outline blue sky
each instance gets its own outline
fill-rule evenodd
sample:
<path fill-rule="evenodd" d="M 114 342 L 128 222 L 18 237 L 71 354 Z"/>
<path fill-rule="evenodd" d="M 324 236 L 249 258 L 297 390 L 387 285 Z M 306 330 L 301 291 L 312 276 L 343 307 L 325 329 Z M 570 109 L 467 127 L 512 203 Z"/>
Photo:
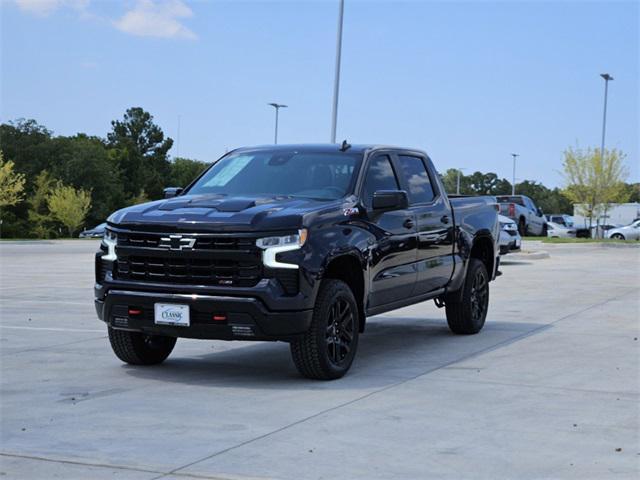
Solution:
<path fill-rule="evenodd" d="M 626 151 L 632 181 L 639 181 L 639 2 L 500 2 L 362 1 L 346 0 L 338 136 L 354 143 L 381 143 L 415 147 L 427 150 L 440 170 L 455 167 L 494 172 L 511 179 L 511 152 L 520 153 L 517 178 L 537 180 L 551 186 L 561 185 L 562 150 L 571 145 L 600 146 L 604 82 L 598 74 L 609 71 L 615 79 L 610 85 L 606 146 Z M 139 105 L 151 112 L 166 134 L 176 139 L 180 116 L 180 155 L 210 161 L 230 148 L 272 142 L 274 114 L 267 102 L 284 102 L 291 107 L 281 111 L 280 143 L 328 142 L 330 132 L 338 1 L 300 1 L 278 2 L 151 0 L 2 0 L 2 74 L 0 119 L 34 118 L 58 134 L 71 135 L 80 132 L 106 137 L 112 119 L 121 117 L 127 107 Z"/>

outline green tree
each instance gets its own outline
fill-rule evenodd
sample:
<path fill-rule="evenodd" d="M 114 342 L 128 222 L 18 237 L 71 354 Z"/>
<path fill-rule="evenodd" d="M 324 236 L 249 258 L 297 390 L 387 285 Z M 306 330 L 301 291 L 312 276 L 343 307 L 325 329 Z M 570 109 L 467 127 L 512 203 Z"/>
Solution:
<path fill-rule="evenodd" d="M 69 236 L 72 237 L 75 231 L 82 225 L 91 206 L 91 196 L 90 192 L 80 189 L 76 189 L 71 186 L 66 186 L 62 182 L 58 182 L 56 186 L 47 198 L 47 202 L 48 208 L 54 218 L 64 225 L 67 229 Z"/>
<path fill-rule="evenodd" d="M 28 207 L 28 216 L 31 233 L 37 238 L 50 238 L 54 231 L 54 219 L 49 211 L 47 201 L 48 197 L 56 183 L 47 170 L 44 170 L 35 178 L 33 192 L 29 197 L 27 201 Z"/>
<path fill-rule="evenodd" d="M 153 198 L 160 198 L 170 171 L 170 166 L 166 156 L 174 141 L 170 138 L 165 138 L 161 128 L 154 123 L 152 115 L 137 106 L 127 110 L 122 120 L 112 120 L 112 131 L 108 135 L 109 146 L 118 150 L 116 157 L 123 175 L 124 191 L 130 197 L 136 197 L 143 189 Z"/>
<path fill-rule="evenodd" d="M 563 192 L 572 202 L 583 205 L 581 214 L 589 219 L 589 225 L 592 226 L 594 217 L 599 220 L 601 214 L 605 216 L 610 204 L 616 202 L 624 202 L 628 196 L 628 191 L 624 182 L 629 174 L 624 164 L 625 154 L 615 149 L 607 151 L 602 155 L 599 149 L 589 149 L 569 148 L 564 153 L 563 169 L 566 185 Z"/>
<path fill-rule="evenodd" d="M 42 170 L 48 168 L 48 166 L 53 154 L 51 142 L 50 143 L 52 133 L 34 120 L 19 119 L 19 120 L 0 125 L 0 148 L 7 157 L 12 159 L 15 163 L 16 171 L 25 174 L 27 178 L 34 178 Z"/>
<path fill-rule="evenodd" d="M 0 151 L 0 208 L 8 206 L 12 206 L 22 201 L 24 197 L 25 175 L 14 171 L 15 162 L 9 161 L 5 161 L 2 151 Z"/>
<path fill-rule="evenodd" d="M 175 158 L 171 163 L 170 186 L 180 187 L 184 188 L 194 180 L 201 172 L 209 166 L 206 163 L 196 160 L 184 158 Z"/>
<path fill-rule="evenodd" d="M 126 205 L 126 198 L 118 163 L 110 153 L 106 144 L 102 139 L 81 134 L 71 137 L 58 137 L 53 140 L 57 154 L 50 167 L 53 176 L 67 185 L 91 191 L 92 205 L 86 220 L 88 224 L 98 224 L 104 222 L 110 213 Z"/>
<path fill-rule="evenodd" d="M 151 201 L 150 200 L 143 188 L 136 196 L 132 197 L 127 200 L 127 205 L 136 205 L 144 203 Z"/>
<path fill-rule="evenodd" d="M 625 188 L 626 188 L 628 196 L 627 202 L 633 202 L 640 203 L 640 183 L 633 183 L 631 184 L 626 184 Z"/>
<path fill-rule="evenodd" d="M 477 195 L 496 195 L 509 194 L 511 191 L 511 184 L 505 179 L 501 179 L 494 172 L 484 173 L 476 171 L 465 180 L 465 186 L 468 182 L 469 193 Z"/>

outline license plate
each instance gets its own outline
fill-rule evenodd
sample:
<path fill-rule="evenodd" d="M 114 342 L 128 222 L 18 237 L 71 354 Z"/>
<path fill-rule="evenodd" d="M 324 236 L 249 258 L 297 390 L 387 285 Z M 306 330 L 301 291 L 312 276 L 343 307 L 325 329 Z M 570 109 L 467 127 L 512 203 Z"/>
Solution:
<path fill-rule="evenodd" d="M 157 324 L 179 326 L 190 326 L 190 313 L 188 305 L 155 303 L 155 323 Z"/>

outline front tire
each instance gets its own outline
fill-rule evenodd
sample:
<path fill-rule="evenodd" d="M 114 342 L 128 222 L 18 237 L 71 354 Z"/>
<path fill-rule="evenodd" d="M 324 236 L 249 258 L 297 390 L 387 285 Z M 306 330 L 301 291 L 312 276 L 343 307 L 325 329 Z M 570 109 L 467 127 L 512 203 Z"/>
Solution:
<path fill-rule="evenodd" d="M 170 355 L 176 343 L 177 338 L 157 335 L 148 335 L 138 332 L 133 332 L 113 329 L 109 327 L 108 332 L 110 343 L 113 351 L 118 358 L 126 363 L 134 365 L 153 365 L 161 363 Z"/>
<path fill-rule="evenodd" d="M 618 233 L 612 234 L 610 238 L 616 240 L 625 240 L 625 238 L 622 234 Z"/>
<path fill-rule="evenodd" d="M 518 223 L 518 231 L 521 237 L 525 237 L 527 232 L 527 228 L 525 219 L 521 217 Z"/>
<path fill-rule="evenodd" d="M 485 322 L 488 309 L 489 299 L 489 277 L 484 263 L 477 259 L 471 257 L 469 264 L 464 284 L 461 291 L 451 293 L 445 298 L 446 314 L 448 324 L 451 331 L 457 334 L 477 334 L 483 327 Z"/>
<path fill-rule="evenodd" d="M 357 351 L 359 327 L 357 303 L 351 290 L 347 284 L 339 280 L 329 279 L 323 281 L 316 301 L 311 325 L 309 329 L 302 337 L 291 342 L 290 347 L 293 360 L 300 374 L 310 379 L 327 380 L 340 378 L 346 374 L 352 363 Z"/>

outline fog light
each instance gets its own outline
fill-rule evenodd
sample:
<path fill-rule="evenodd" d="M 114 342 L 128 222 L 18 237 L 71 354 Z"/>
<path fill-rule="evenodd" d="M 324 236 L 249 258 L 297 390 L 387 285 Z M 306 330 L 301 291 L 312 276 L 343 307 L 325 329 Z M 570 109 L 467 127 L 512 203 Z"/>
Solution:
<path fill-rule="evenodd" d="M 215 314 L 217 315 L 213 315 L 212 319 L 215 321 L 226 321 L 228 316 L 220 314 Z"/>

